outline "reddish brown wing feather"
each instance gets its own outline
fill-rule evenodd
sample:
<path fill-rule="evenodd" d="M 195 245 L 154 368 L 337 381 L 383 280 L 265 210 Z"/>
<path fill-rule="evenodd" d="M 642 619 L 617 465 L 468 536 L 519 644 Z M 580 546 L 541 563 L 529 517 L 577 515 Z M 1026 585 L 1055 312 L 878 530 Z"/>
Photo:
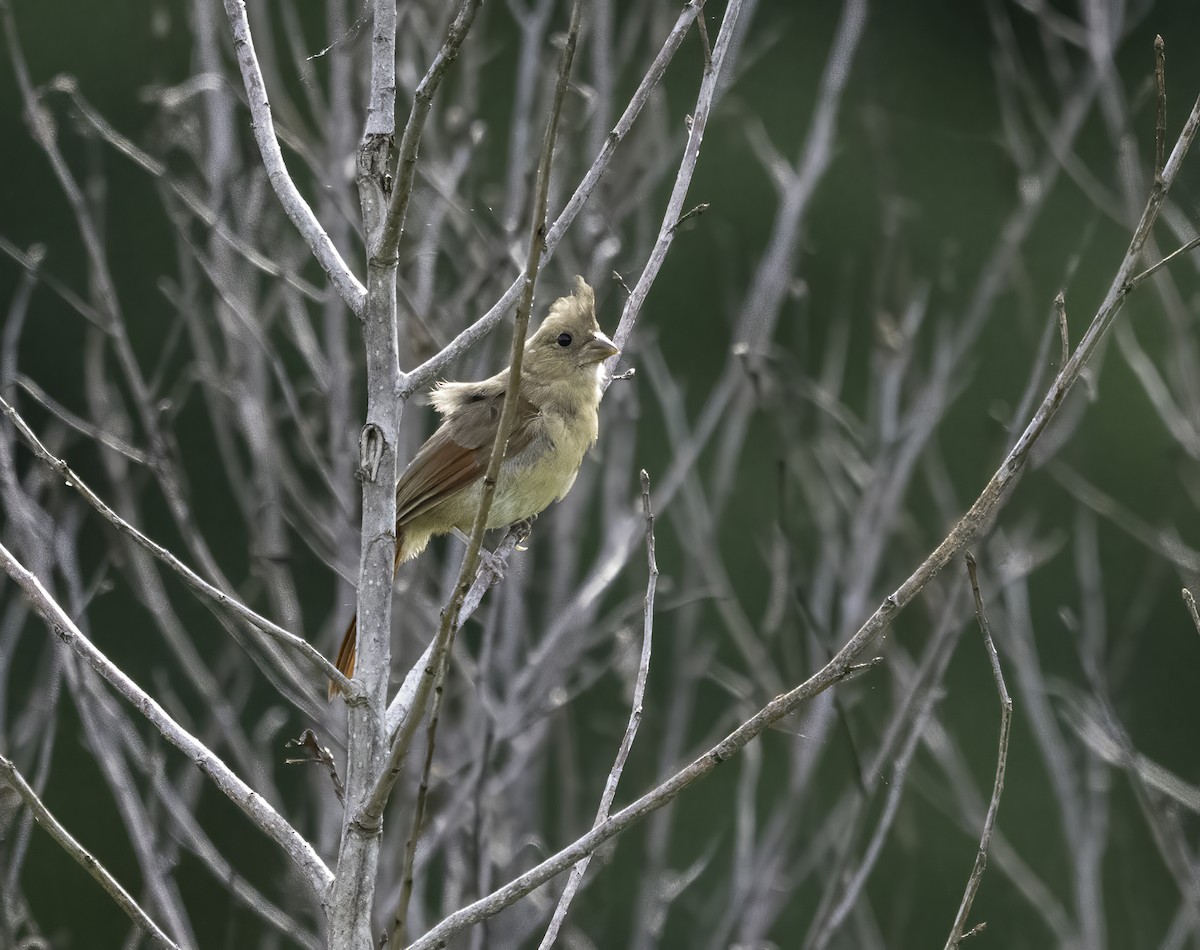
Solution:
<path fill-rule="evenodd" d="M 403 548 L 403 526 L 458 491 L 468 487 L 485 473 L 497 428 L 504 392 L 473 402 L 469 402 L 431 436 L 406 468 L 397 485 L 397 536 L 396 565 L 400 564 Z M 538 408 L 522 396 L 504 457 L 511 458 L 525 449 L 532 441 Z M 356 615 L 344 634 L 336 659 L 336 668 L 348 677 L 353 677 L 356 663 Z M 336 696 L 337 688 L 331 680 L 327 691 L 330 701 Z"/>
<path fill-rule="evenodd" d="M 402 527 L 455 493 L 468 487 L 485 474 L 499 420 L 503 397 L 503 392 L 464 406 L 435 432 L 408 465 L 397 484 L 397 524 Z M 509 459 L 528 447 L 533 437 L 533 422 L 539 410 L 522 396 L 505 454 Z"/>

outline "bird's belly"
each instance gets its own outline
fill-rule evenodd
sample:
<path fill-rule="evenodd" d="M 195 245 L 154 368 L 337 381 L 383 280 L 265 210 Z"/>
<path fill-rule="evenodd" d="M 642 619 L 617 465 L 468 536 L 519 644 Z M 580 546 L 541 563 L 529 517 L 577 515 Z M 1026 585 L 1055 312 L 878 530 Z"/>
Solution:
<path fill-rule="evenodd" d="M 542 456 L 532 463 L 523 465 L 519 456 L 504 463 L 497 481 L 497 487 L 488 521 L 488 528 L 502 527 L 538 514 L 567 493 L 574 481 L 582 458 L 581 452 L 577 458 L 569 458 L 559 449 Z"/>

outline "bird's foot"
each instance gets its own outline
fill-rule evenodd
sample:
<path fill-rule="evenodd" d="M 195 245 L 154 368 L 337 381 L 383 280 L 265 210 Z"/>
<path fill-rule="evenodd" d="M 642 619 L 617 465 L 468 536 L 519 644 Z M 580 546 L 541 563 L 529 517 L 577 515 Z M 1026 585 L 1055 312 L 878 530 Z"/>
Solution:
<path fill-rule="evenodd" d="M 491 575 L 498 580 L 504 576 L 506 565 L 505 559 L 499 556 L 485 548 L 480 548 L 479 557 L 480 568 Z"/>

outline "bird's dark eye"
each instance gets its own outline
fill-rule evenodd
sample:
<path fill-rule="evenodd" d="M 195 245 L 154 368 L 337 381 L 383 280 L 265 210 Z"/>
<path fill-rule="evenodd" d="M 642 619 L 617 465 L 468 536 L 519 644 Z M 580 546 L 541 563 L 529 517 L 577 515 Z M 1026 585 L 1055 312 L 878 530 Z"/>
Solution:
<path fill-rule="evenodd" d="M 563 332 L 557 338 L 557 344 L 561 347 L 569 347 L 571 344 L 573 339 L 571 333 Z"/>

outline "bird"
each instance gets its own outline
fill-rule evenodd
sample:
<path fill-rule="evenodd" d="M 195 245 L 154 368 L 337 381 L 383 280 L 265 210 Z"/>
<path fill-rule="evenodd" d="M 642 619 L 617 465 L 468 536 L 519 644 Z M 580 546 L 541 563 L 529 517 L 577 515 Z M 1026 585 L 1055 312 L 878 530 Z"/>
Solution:
<path fill-rule="evenodd" d="M 486 528 L 493 529 L 531 519 L 570 491 L 586 452 L 598 441 L 603 362 L 621 352 L 596 321 L 594 289 L 577 275 L 572 294 L 555 300 L 537 330 L 525 341 L 516 414 L 498 476 Z M 471 530 L 483 494 L 483 481 L 499 425 L 503 402 L 510 380 L 510 366 L 493 376 L 477 382 L 438 382 L 428 398 L 442 419 L 439 427 L 421 447 L 398 478 L 395 567 L 418 556 L 434 536 Z M 352 679 L 356 664 L 356 615 L 346 629 L 334 663 L 340 672 Z M 331 701 L 339 691 L 332 680 L 327 691 Z"/>

